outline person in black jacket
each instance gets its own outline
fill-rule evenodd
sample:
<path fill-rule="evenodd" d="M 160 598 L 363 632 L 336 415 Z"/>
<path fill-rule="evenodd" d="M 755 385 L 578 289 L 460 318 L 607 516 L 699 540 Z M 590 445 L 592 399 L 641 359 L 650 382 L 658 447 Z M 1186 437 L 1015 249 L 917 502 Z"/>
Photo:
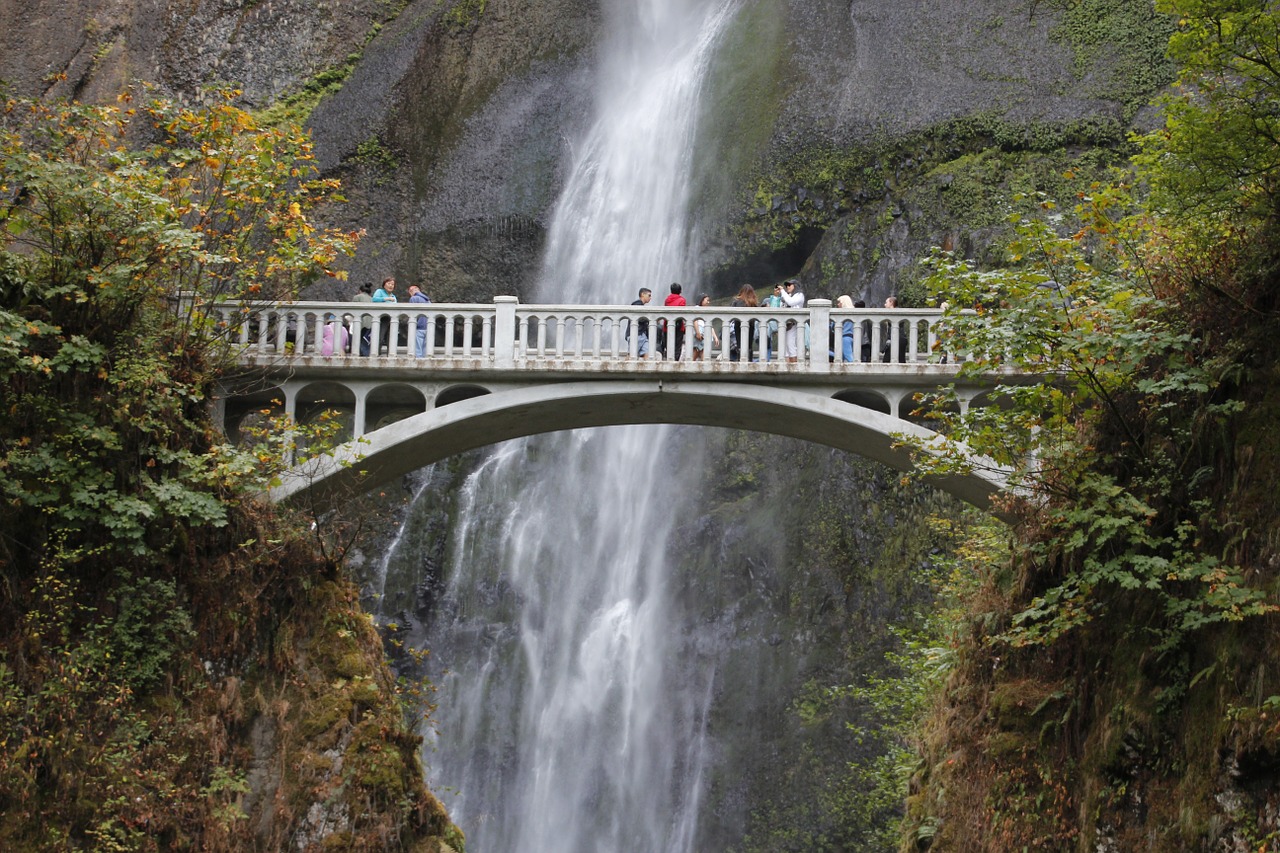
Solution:
<path fill-rule="evenodd" d="M 637 357 L 646 359 L 649 349 L 649 319 L 641 318 L 636 322 L 637 336 Z M 652 292 L 650 288 L 640 288 L 637 299 L 632 302 L 632 306 L 643 306 L 648 304 L 651 298 Z"/>

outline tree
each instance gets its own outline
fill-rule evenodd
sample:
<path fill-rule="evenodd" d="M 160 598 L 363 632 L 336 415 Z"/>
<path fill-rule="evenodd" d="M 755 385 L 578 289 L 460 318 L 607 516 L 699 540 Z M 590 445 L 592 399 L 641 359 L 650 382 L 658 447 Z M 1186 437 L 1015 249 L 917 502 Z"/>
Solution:
<path fill-rule="evenodd" d="M 138 108 L 127 94 L 116 105 L 46 104 L 11 98 L 5 104 L 0 133 L 0 378 L 7 413 L 0 431 L 0 490 L 8 516 L 0 546 L 0 565 L 6 569 L 38 561 L 66 537 L 116 553 L 143 555 L 161 549 L 177 523 L 217 524 L 225 517 L 219 490 L 250 474 L 207 434 L 204 397 L 226 351 L 221 337 L 202 319 L 199 304 L 241 296 L 286 298 L 317 273 L 334 274 L 333 261 L 352 250 L 357 235 L 316 228 L 308 218 L 318 205 L 338 200 L 336 182 L 318 179 L 309 140 L 298 128 L 259 129 L 250 115 L 230 105 L 233 92 L 221 92 L 208 108 L 194 109 L 155 99 Z M 175 298 L 183 291 L 194 295 L 196 312 L 175 312 Z"/>
<path fill-rule="evenodd" d="M 1156 0 L 1158 10 L 1179 16 L 1168 52 L 1182 67 L 1178 86 L 1159 101 L 1166 123 L 1143 137 L 1125 186 L 1094 187 L 1064 216 L 1046 199 L 1040 216 L 1022 221 L 1002 265 L 988 270 L 939 253 L 932 261 L 932 291 L 958 308 L 948 312 L 945 348 L 971 357 L 962 373 L 1017 369 L 1041 380 L 1033 387 L 1010 382 L 963 415 L 950 394 L 922 407 L 948 436 L 919 458 L 931 471 L 972 464 L 965 451 L 985 454 L 1008 467 L 1015 490 L 1007 499 L 1013 528 L 979 530 L 963 551 L 966 611 L 948 633 L 957 663 L 918 740 L 925 757 L 910 804 L 905 850 L 928 838 L 940 849 L 1192 849 L 1218 843 L 1270 850 L 1276 839 L 1270 770 L 1250 770 L 1252 757 L 1274 755 L 1274 681 L 1276 550 L 1271 540 L 1277 461 L 1272 436 L 1275 382 L 1280 154 L 1280 5 L 1262 0 Z"/>
<path fill-rule="evenodd" d="M 222 92 L 207 107 L 189 108 L 156 99 L 136 107 L 132 95 L 108 106 L 6 99 L 0 119 L 0 607 L 0 847 L 7 849 L 118 849 L 233 848 L 242 773 L 217 745 L 226 732 L 213 706 L 185 718 L 183 700 L 211 689 L 200 660 L 247 659 L 257 633 L 315 581 L 315 554 L 278 532 L 273 540 L 238 502 L 260 482 L 255 459 L 222 443 L 209 418 L 208 391 L 230 350 L 200 305 L 237 296 L 287 297 L 351 251 L 357 235 L 316 227 L 310 220 L 317 206 L 338 200 L 336 182 L 319 179 L 308 139 L 298 128 L 261 129 Z M 175 310 L 182 291 L 197 310 Z"/>
<path fill-rule="evenodd" d="M 1269 612 L 1261 591 L 1247 588 L 1240 568 L 1223 564 L 1211 547 L 1217 524 L 1207 505 L 1214 477 L 1205 440 L 1241 406 L 1237 400 L 1216 399 L 1234 353 L 1208 353 L 1192 327 L 1156 295 L 1146 268 L 1116 253 L 1142 220 L 1118 221 L 1112 212 L 1125 208 L 1117 189 L 1098 188 L 1076 211 L 1086 226 L 1070 236 L 1059 235 L 1047 219 L 1021 219 L 1004 268 L 984 271 L 945 255 L 934 256 L 928 286 L 936 298 L 950 303 L 942 345 L 962 357 L 960 376 L 1014 374 L 1037 377 L 1035 382 L 998 384 L 990 400 L 961 413 L 951 390 L 924 407 L 949 439 L 917 455 L 923 470 L 936 473 L 972 467 L 977 459 L 993 460 L 1010 474 L 1007 508 L 1019 518 L 1018 563 L 1037 567 L 1032 595 L 1003 637 L 1016 644 L 1053 642 L 1076 627 L 1145 599 L 1155 611 L 1148 634 L 1161 650 L 1172 650 L 1202 625 Z"/>
<path fill-rule="evenodd" d="M 1209 215 L 1237 222 L 1241 216 L 1269 216 L 1280 190 L 1280 12 L 1269 0 L 1157 0 L 1157 9 L 1178 18 L 1178 29 L 1169 42 L 1169 54 L 1181 67 L 1176 89 L 1158 101 L 1165 118 L 1164 128 L 1141 137 L 1142 153 L 1137 162 L 1151 182 L 1153 208 L 1169 216 Z"/>

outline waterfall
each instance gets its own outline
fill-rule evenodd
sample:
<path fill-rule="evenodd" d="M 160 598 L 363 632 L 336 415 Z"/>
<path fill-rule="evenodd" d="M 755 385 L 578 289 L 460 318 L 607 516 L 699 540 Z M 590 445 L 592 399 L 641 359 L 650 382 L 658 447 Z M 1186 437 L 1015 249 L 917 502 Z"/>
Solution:
<path fill-rule="evenodd" d="M 668 427 L 636 427 L 582 431 L 507 443 L 490 454 L 466 480 L 446 562 L 446 580 L 428 623 L 425 641 L 438 667 L 439 704 L 424 756 L 432 783 L 469 837 L 469 847 L 485 852 L 692 851 L 707 754 L 706 724 L 716 684 L 715 659 L 700 652 L 673 588 L 672 531 L 699 486 L 698 452 Z M 641 286 L 652 288 L 658 305 L 673 280 L 694 286 L 699 278 L 697 232 L 689 198 L 703 87 L 718 39 L 735 12 L 735 0 L 611 0 L 605 4 L 606 37 L 597 74 L 596 121 L 574 148 L 573 162 L 550 231 L 537 299 L 558 302 L 631 302 Z"/>

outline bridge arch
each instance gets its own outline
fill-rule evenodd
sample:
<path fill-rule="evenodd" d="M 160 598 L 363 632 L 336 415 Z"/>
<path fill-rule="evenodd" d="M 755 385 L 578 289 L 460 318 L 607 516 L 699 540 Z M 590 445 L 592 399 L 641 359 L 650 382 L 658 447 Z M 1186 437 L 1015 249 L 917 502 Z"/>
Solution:
<path fill-rule="evenodd" d="M 277 502 L 309 500 L 315 506 L 326 506 L 453 455 L 506 440 L 561 430 L 615 425 L 668 423 L 710 426 L 767 432 L 842 449 L 906 471 L 912 463 L 906 450 L 898 446 L 894 434 L 908 434 L 927 440 L 938 435 L 927 428 L 853 402 L 801 390 L 760 385 L 654 379 L 627 381 L 588 381 L 540 384 L 480 394 L 391 423 L 327 454 L 294 467 L 267 496 Z M 981 471 L 936 478 L 933 485 L 988 511 L 991 497 L 1004 487 L 999 475 Z"/>
<path fill-rule="evenodd" d="M 859 406 L 887 415 L 892 415 L 892 403 L 884 394 L 874 390 L 862 388 L 853 388 L 840 391 L 833 395 L 833 399 Z"/>
<path fill-rule="evenodd" d="M 300 422 L 308 422 L 326 409 L 335 409 L 349 413 L 354 410 L 356 395 L 349 387 L 337 381 L 317 381 L 306 384 L 296 391 L 294 407 Z"/>
<path fill-rule="evenodd" d="M 490 389 L 478 385 L 468 384 L 458 384 L 442 389 L 436 396 L 434 403 L 434 408 L 440 408 L 470 399 L 486 395 L 491 393 Z"/>

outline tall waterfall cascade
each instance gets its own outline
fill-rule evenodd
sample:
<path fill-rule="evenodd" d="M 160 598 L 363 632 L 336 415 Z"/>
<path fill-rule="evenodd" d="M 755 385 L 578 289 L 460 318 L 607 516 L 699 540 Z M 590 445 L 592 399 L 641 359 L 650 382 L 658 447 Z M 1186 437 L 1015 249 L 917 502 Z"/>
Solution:
<path fill-rule="evenodd" d="M 673 447 L 675 431 L 664 427 L 629 427 L 565 433 L 501 445 L 468 475 L 442 568 L 443 582 L 422 639 L 437 667 L 438 705 L 424 755 L 431 782 L 477 851 L 605 852 L 693 851 L 707 755 L 707 719 L 717 680 L 714 659 L 701 653 L 672 590 L 671 532 L 704 478 L 696 449 Z M 595 121 L 573 148 L 568 177 L 551 226 L 536 298 L 556 302 L 631 302 L 641 287 L 651 287 L 658 305 L 674 280 L 695 288 L 699 276 L 696 220 L 689 199 L 703 91 L 719 39 L 734 16 L 736 0 L 609 0 L 596 80 Z M 396 549 L 414 547 L 408 535 L 397 539 Z"/>

